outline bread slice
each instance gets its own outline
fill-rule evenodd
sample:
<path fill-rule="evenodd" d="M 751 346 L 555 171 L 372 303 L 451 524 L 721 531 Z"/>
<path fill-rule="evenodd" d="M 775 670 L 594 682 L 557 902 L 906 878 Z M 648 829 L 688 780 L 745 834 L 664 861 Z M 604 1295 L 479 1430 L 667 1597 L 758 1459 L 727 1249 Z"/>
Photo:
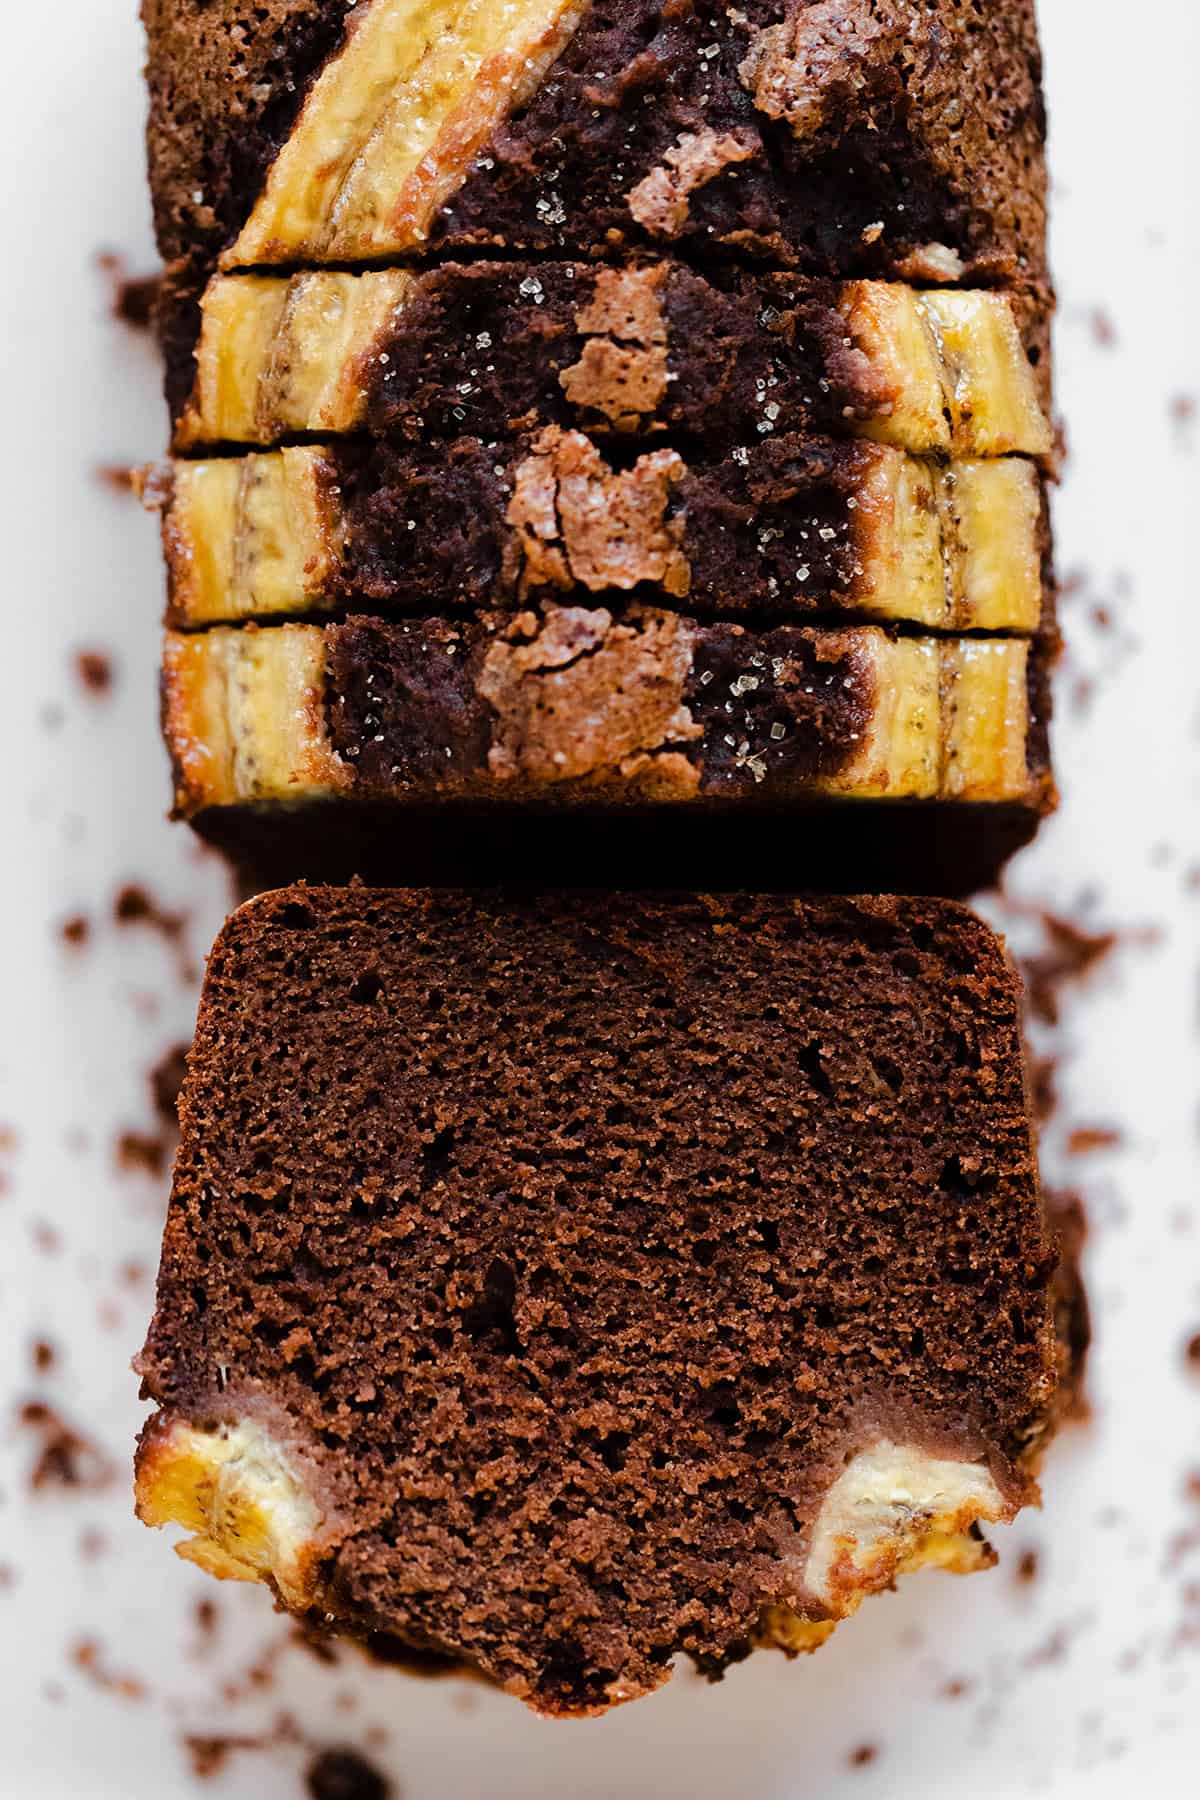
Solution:
<path fill-rule="evenodd" d="M 181 816 L 249 806 L 272 812 L 331 796 L 412 804 L 440 800 L 796 804 L 824 797 L 1018 804 L 1035 819 L 1051 802 L 1042 693 L 1043 651 L 1023 639 L 895 637 L 876 627 L 747 629 L 732 623 L 700 624 L 673 611 L 635 607 L 617 616 L 602 608 L 554 607 L 509 618 L 372 620 L 167 634 L 164 662 L 164 718 Z"/>
<path fill-rule="evenodd" d="M 1053 444 L 1045 408 L 1049 375 L 1045 309 L 996 291 L 913 288 L 900 283 L 819 281 L 782 273 L 702 275 L 667 257 L 660 262 L 610 267 L 571 262 L 487 261 L 412 269 L 226 275 L 211 281 L 200 297 L 177 295 L 170 308 L 193 319 L 165 319 L 163 339 L 173 348 L 170 387 L 179 449 L 238 444 L 268 447 L 297 436 L 369 432 L 407 438 L 508 437 L 541 422 L 602 434 L 702 438 L 707 445 L 750 443 L 774 432 L 866 436 L 918 454 L 1050 456 Z"/>
<path fill-rule="evenodd" d="M 194 626 L 372 603 L 428 610 L 457 605 L 511 607 L 544 597 L 634 591 L 718 612 L 789 617 L 850 612 L 942 629 L 1032 632 L 1050 621 L 1049 527 L 1039 467 L 1027 458 L 925 460 L 883 444 L 773 435 L 726 455 L 661 448 L 617 456 L 580 431 L 552 427 L 501 445 L 467 437 L 448 444 L 337 440 L 244 456 L 175 462 L 163 487 L 171 623 Z"/>
<path fill-rule="evenodd" d="M 682 1654 L 713 1675 L 757 1644 L 812 1650 L 870 1594 L 920 1566 L 971 1572 L 995 1560 L 981 1530 L 1032 1501 L 1068 1355 L 1054 1328 L 1056 1246 L 1039 1201 L 1020 1038 L 1019 984 L 992 932 L 963 909 L 931 901 L 531 896 L 352 888 L 274 892 L 233 915 L 211 955 L 181 1106 L 182 1131 L 152 1327 L 138 1367 L 155 1410 L 137 1451 L 137 1508 L 147 1525 L 183 1527 L 182 1555 L 219 1577 L 264 1582 L 290 1611 L 361 1638 L 465 1662 L 545 1714 L 595 1713 L 659 1687 Z"/>
<path fill-rule="evenodd" d="M 151 176 L 163 257 L 206 269 L 378 261 L 439 246 L 487 245 L 554 253 L 611 255 L 637 243 L 727 250 L 816 274 L 1045 283 L 1044 117 L 1034 0 L 981 7 L 954 0 L 754 0 L 734 9 L 721 0 L 504 0 L 321 0 L 143 0 L 149 41 Z"/>

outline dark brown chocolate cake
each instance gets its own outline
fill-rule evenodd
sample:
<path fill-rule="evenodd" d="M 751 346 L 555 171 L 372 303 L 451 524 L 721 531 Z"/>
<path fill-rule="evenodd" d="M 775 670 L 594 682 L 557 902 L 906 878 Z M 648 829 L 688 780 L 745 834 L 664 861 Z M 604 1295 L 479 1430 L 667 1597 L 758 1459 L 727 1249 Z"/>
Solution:
<path fill-rule="evenodd" d="M 234 443 L 268 446 L 302 435 L 366 431 L 410 439 L 509 436 L 546 422 L 602 434 L 701 438 L 711 448 L 778 433 L 865 435 L 916 453 L 1050 455 L 1048 311 L 1033 296 L 972 289 L 920 289 L 898 283 L 821 281 L 777 272 L 697 271 L 668 258 L 615 267 L 555 261 L 448 263 L 429 268 L 223 275 L 202 293 L 174 291 L 161 315 L 178 449 Z"/>
<path fill-rule="evenodd" d="M 1042 476 L 1029 458 L 919 458 L 885 444 L 773 434 L 726 455 L 600 445 L 579 431 L 552 426 L 507 443 L 357 440 L 173 464 L 162 489 L 171 623 L 193 626 L 373 604 L 403 609 L 514 608 L 539 599 L 629 593 L 727 615 L 824 616 L 850 612 L 942 629 L 1032 632 L 1052 621 L 1050 534 Z"/>
<path fill-rule="evenodd" d="M 152 1329 L 139 1368 L 158 1411 L 141 1436 L 137 1505 L 146 1523 L 183 1525 L 186 1555 L 218 1575 L 265 1580 L 288 1609 L 339 1629 L 466 1661 L 546 1713 L 595 1712 L 658 1687 L 681 1652 L 714 1673 L 758 1642 L 811 1649 L 868 1594 L 922 1563 L 968 1571 L 992 1560 L 978 1527 L 1036 1498 L 1035 1468 L 1056 1416 L 1055 1246 L 1039 1201 L 1020 1042 L 1018 985 L 994 935 L 962 909 L 933 902 L 473 895 L 301 887 L 267 896 L 232 917 L 212 955 L 181 1108 L 182 1134 Z"/>
<path fill-rule="evenodd" d="M 593 256 L 645 242 L 750 256 L 824 275 L 882 274 L 917 280 L 1002 279 L 1044 286 L 1044 121 L 1034 0 L 748 0 L 740 9 L 712 0 L 408 0 L 259 0 L 143 0 L 150 45 L 150 168 L 163 257 L 209 269 L 222 253 L 228 267 L 376 260 L 433 246 L 481 245 Z"/>

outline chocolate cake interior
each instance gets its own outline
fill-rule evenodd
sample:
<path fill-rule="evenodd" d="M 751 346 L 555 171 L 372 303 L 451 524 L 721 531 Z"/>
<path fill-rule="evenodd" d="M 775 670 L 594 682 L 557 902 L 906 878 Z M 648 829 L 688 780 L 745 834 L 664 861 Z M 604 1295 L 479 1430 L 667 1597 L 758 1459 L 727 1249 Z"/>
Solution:
<path fill-rule="evenodd" d="M 680 1651 L 716 1671 L 762 1636 L 797 1646 L 925 1554 L 932 1531 L 950 1567 L 979 1566 L 978 1519 L 1005 1517 L 1030 1497 L 1061 1364 L 1049 1292 L 1057 1256 L 1038 1197 L 1021 1050 L 1018 983 L 991 932 L 963 910 L 934 902 L 425 894 L 352 888 L 274 893 L 233 916 L 212 955 L 181 1111 L 183 1132 L 143 1381 L 161 1410 L 142 1439 L 138 1502 L 149 1521 L 188 1524 L 205 1567 L 269 1578 L 292 1609 L 468 1661 L 547 1712 L 591 1711 L 657 1687 Z"/>

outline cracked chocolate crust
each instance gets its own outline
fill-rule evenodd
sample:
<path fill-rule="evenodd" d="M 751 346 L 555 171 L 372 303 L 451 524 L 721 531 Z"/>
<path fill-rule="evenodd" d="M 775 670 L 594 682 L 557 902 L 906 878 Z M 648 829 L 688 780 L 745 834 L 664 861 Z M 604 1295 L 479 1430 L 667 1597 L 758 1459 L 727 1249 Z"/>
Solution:
<path fill-rule="evenodd" d="M 175 462 L 167 484 L 163 520 L 171 623 L 189 626 L 366 606 L 516 608 L 538 599 L 634 592 L 728 614 L 786 616 L 849 613 L 909 621 L 934 629 L 1032 632 L 1051 625 L 1054 594 L 1043 478 L 1028 458 L 924 460 L 885 445 L 776 434 L 727 454 L 684 456 L 674 449 L 606 450 L 585 434 L 552 426 L 509 444 L 461 438 L 448 444 L 342 440 L 237 458 Z"/>
<path fill-rule="evenodd" d="M 1035 296 L 976 290 L 918 289 L 896 283 L 823 281 L 781 273 L 696 272 L 668 257 L 660 262 L 598 267 L 577 262 L 487 261 L 425 269 L 222 276 L 201 297 L 172 291 L 160 314 L 177 448 L 243 443 L 266 446 L 306 434 L 355 431 L 406 438 L 505 437 L 547 423 L 603 434 L 703 438 L 706 444 L 752 442 L 773 432 L 867 436 L 916 453 L 1050 456 L 1048 305 Z"/>
<path fill-rule="evenodd" d="M 157 228 L 165 259 L 209 268 L 222 253 L 230 266 L 374 259 L 435 246 L 480 245 L 594 256 L 645 241 L 755 257 L 819 274 L 1045 282 L 1044 112 L 1033 0 L 750 0 L 739 10 L 713 0 L 520 0 L 501 11 L 477 0 L 363 0 L 346 31 L 344 0 L 144 0 L 150 47 L 150 150 Z"/>
<path fill-rule="evenodd" d="M 994 935 L 962 909 L 925 901 L 472 894 L 297 887 L 235 913 L 212 952 L 181 1107 L 182 1132 L 152 1325 L 139 1368 L 158 1411 L 139 1450 L 138 1503 L 149 1523 L 177 1520 L 199 1536 L 185 1550 L 215 1572 L 268 1578 L 286 1604 L 358 1636 L 382 1631 L 419 1651 L 463 1660 L 546 1714 L 593 1712 L 660 1686 L 681 1653 L 712 1674 L 763 1640 L 806 1647 L 908 1563 L 892 1531 L 898 1476 L 914 1543 L 942 1517 L 1007 1517 L 1027 1499 L 1055 1413 L 1057 1353 L 1050 1295 L 1056 1256 L 1040 1205 L 1023 1076 L 1017 981 Z M 964 1568 L 987 1563 L 976 1525 L 953 1559 L 935 1535 L 922 1557 Z"/>
<path fill-rule="evenodd" d="M 754 631 L 732 623 L 701 625 L 676 613 L 635 606 L 619 616 L 601 608 L 553 607 L 508 618 L 384 620 L 357 617 L 326 626 L 291 625 L 168 635 L 164 661 L 164 728 L 175 770 L 177 811 L 185 818 L 247 805 L 275 811 L 326 798 L 418 805 L 449 800 L 589 804 L 802 805 L 820 799 L 974 802 L 1020 809 L 1031 823 L 1053 803 L 1044 711 L 1046 653 L 1023 640 L 896 637 L 874 626 L 826 630 L 790 626 Z"/>

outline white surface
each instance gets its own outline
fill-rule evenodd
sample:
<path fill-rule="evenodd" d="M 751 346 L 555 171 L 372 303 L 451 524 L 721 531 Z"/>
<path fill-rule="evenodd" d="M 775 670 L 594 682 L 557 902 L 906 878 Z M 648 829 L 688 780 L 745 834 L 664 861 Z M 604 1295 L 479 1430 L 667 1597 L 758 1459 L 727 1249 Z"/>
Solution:
<path fill-rule="evenodd" d="M 152 523 L 95 479 L 96 465 L 153 456 L 164 436 L 150 347 L 112 320 L 95 252 L 115 248 L 139 271 L 152 265 L 141 161 L 140 43 L 132 0 L 63 0 L 7 8 L 3 132 L 5 270 L 0 325 L 10 423 L 2 444 L 7 596 L 0 690 L 3 748 L 0 1120 L 15 1131 L 0 1208 L 1 1557 L 16 1577 L 0 1594 L 0 1797 L 25 1800 L 78 1796 L 166 1800 L 196 1792 L 181 1734 L 252 1734 L 287 1710 L 311 1742 L 387 1740 L 374 1752 L 409 1800 L 686 1793 L 693 1798 L 916 1797 L 1194 1795 L 1200 1776 L 1200 1589 L 1200 1551 L 1170 1546 L 1200 1518 L 1183 1480 L 1200 1462 L 1200 1379 L 1185 1372 L 1181 1345 L 1200 1324 L 1197 1153 L 1196 866 L 1198 604 L 1185 543 L 1197 520 L 1200 427 L 1171 416 L 1174 396 L 1199 394 L 1196 198 L 1200 9 L 1195 0 L 1043 0 L 1056 170 L 1055 257 L 1063 304 L 1057 370 L 1074 455 L 1058 508 L 1061 567 L 1085 579 L 1065 609 L 1073 650 L 1060 687 L 1063 812 L 1012 874 L 1011 890 L 1067 908 L 1091 890 L 1098 921 L 1159 926 L 1158 944 L 1126 946 L 1069 1005 L 1064 1104 L 1049 1147 L 1050 1172 L 1086 1188 L 1094 1224 L 1088 1266 L 1098 1315 L 1094 1423 L 1063 1441 L 1045 1473 L 1046 1510 L 1012 1528 L 999 1572 L 960 1583 L 930 1574 L 870 1606 L 810 1662 L 760 1655 L 712 1690 L 684 1672 L 660 1696 L 588 1725 L 548 1726 L 479 1687 L 370 1672 L 348 1651 L 332 1670 L 297 1648 L 278 1650 L 270 1686 L 247 1684 L 247 1666 L 288 1634 L 259 1591 L 213 1588 L 131 1519 L 126 1468 L 141 1410 L 128 1366 L 149 1316 L 150 1280 L 125 1278 L 124 1264 L 153 1268 L 166 1184 L 114 1173 L 115 1133 L 151 1124 L 144 1074 L 163 1048 L 189 1036 L 195 994 L 158 936 L 112 926 L 113 893 L 132 878 L 191 914 L 190 943 L 201 954 L 226 906 L 222 871 L 163 817 L 167 779 L 155 731 L 155 669 L 160 580 Z M 118 1469 L 106 1494 L 26 1494 L 33 1439 L 14 1424 L 17 1402 L 45 1396 L 98 1437 Z M 234 1753 L 207 1791 L 223 1796 L 299 1795 L 304 1748 Z M 1062 1168 L 1054 1150 L 1071 1124 L 1120 1122 L 1123 1145 Z M 70 668 L 78 645 L 112 650 L 119 678 L 107 701 L 86 697 Z M 72 1644 L 99 1639 L 104 1667 L 139 1678 L 144 1700 L 105 1691 L 71 1663 Z M 80 955 L 61 945 L 56 924 L 78 910 L 93 918 L 92 945 Z M 222 1620 L 213 1647 L 202 1649 L 193 1605 L 215 1596 Z M 29 1357 L 35 1334 L 59 1346 L 59 1366 L 39 1376 Z M 1036 1583 L 1014 1582 L 1015 1555 L 1030 1544 L 1042 1554 Z M 1090 710 L 1071 704 L 1081 671 L 1097 678 Z M 1089 618 L 1095 600 L 1113 605 L 1117 628 L 1105 634 Z M 105 1553 L 81 1556 L 81 1534 L 100 1529 Z M 39 1220 L 59 1234 L 57 1253 L 37 1247 Z M 1112 321 L 1116 344 L 1100 343 L 1095 308 Z M 862 1744 L 879 1748 L 869 1765 L 849 1761 Z M 250 1699 L 222 1699 L 229 1679 Z"/>

